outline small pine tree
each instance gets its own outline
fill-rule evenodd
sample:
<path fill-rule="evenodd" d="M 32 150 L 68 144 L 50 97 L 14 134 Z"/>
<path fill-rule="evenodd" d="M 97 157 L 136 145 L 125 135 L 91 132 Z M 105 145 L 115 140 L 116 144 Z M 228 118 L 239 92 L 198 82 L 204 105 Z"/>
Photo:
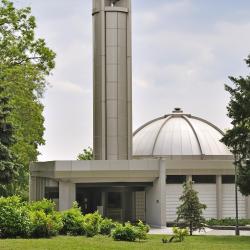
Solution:
<path fill-rule="evenodd" d="M 181 201 L 181 205 L 177 208 L 177 222 L 182 221 L 186 224 L 185 225 L 189 228 L 190 235 L 192 235 L 194 230 L 201 229 L 203 228 L 203 224 L 205 221 L 204 217 L 202 215 L 204 209 L 206 209 L 206 205 L 199 202 L 198 193 L 198 192 L 193 189 L 193 183 L 192 181 L 188 181 L 183 184 L 183 193 L 181 197 L 178 199 Z"/>

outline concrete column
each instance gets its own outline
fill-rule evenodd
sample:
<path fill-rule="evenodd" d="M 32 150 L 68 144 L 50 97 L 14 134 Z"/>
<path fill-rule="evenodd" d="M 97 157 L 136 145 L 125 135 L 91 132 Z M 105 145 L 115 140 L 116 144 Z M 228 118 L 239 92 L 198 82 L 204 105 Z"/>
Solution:
<path fill-rule="evenodd" d="M 159 227 L 165 227 L 166 225 L 166 184 L 165 179 L 166 181 L 166 165 L 165 167 L 166 162 L 164 160 L 160 160 L 159 163 L 159 177 L 154 181 L 153 186 L 146 189 L 146 222 L 152 226 Z"/>
<path fill-rule="evenodd" d="M 187 175 L 186 179 L 188 180 L 186 181 L 192 181 L 192 175 Z"/>
<path fill-rule="evenodd" d="M 59 181 L 59 211 L 67 210 L 67 209 L 71 208 L 73 203 L 76 199 L 76 187 L 74 183 L 68 182 Z"/>
<path fill-rule="evenodd" d="M 29 179 L 29 201 L 36 201 L 36 177 L 32 176 L 30 176 Z"/>
<path fill-rule="evenodd" d="M 217 213 L 217 219 L 221 219 L 222 217 L 222 177 L 221 175 L 217 175 L 216 178 L 216 197 Z"/>
<path fill-rule="evenodd" d="M 250 219 L 250 196 L 248 196 L 245 198 L 246 204 L 246 218 L 249 219 Z"/>
<path fill-rule="evenodd" d="M 131 42 L 131 0 L 120 0 L 115 2 L 110 0 L 93 0 L 93 36 L 94 58 L 93 73 L 94 87 L 93 91 L 94 95 L 94 136 L 93 140 L 94 144 L 94 158 L 97 160 L 108 160 L 131 159 L 132 155 L 132 74 L 131 65 L 132 61 Z"/>

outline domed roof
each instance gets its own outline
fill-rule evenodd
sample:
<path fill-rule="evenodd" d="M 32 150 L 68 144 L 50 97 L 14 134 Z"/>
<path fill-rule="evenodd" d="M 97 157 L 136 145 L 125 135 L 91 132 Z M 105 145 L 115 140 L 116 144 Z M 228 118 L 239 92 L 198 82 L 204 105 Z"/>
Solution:
<path fill-rule="evenodd" d="M 172 114 L 166 115 L 153 120 L 145 124 L 135 131 L 133 137 L 133 155 L 135 158 L 152 157 L 160 157 L 186 159 L 221 159 L 226 160 L 232 159 L 232 155 L 228 148 L 220 141 L 224 133 L 217 127 L 204 119 L 193 116 L 189 114 L 184 114 L 180 108 L 175 108 Z"/>

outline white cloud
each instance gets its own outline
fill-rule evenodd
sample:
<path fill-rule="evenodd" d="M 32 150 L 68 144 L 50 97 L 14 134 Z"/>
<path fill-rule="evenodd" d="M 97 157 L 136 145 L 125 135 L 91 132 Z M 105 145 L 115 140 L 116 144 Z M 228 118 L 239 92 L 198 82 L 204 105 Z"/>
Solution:
<path fill-rule="evenodd" d="M 222 128 L 229 127 L 229 122 L 226 116 L 226 107 L 228 96 L 224 89 L 224 83 L 228 83 L 227 75 L 246 75 L 247 69 L 243 60 L 250 51 L 250 22 L 248 13 L 241 0 L 234 4 L 224 1 L 220 1 L 220 11 L 206 14 L 214 9 L 214 1 L 176 0 L 167 0 L 155 1 L 147 0 L 141 1 L 133 0 L 133 98 L 134 129 L 151 119 L 169 112 L 176 106 L 181 106 L 185 111 L 205 118 Z M 47 145 L 42 148 L 43 156 L 39 159 L 72 159 L 83 148 L 92 144 L 92 33 L 91 0 L 52 0 L 17 0 L 23 4 L 30 4 L 38 21 L 38 35 L 46 38 L 46 42 L 57 52 L 57 65 L 50 82 L 53 87 L 48 89 L 45 101 L 46 135 Z"/>
<path fill-rule="evenodd" d="M 89 89 L 85 89 L 81 86 L 77 84 L 71 82 L 61 81 L 53 81 L 53 87 L 52 85 L 53 91 L 64 91 L 70 94 L 69 92 L 73 93 L 74 94 L 90 94 L 91 92 L 91 90 Z"/>

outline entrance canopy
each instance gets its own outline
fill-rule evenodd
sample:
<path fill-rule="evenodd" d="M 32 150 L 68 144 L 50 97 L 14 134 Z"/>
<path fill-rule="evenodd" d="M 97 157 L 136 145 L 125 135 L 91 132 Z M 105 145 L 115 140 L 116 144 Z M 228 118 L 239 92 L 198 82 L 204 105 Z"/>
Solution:
<path fill-rule="evenodd" d="M 39 177 L 50 178 L 56 180 L 65 180 L 69 181 L 73 183 L 94 183 L 117 182 L 152 182 L 155 178 L 159 177 L 159 160 L 149 159 L 143 160 L 110 160 L 104 161 L 100 160 L 84 161 L 55 161 L 47 162 L 31 163 L 30 167 L 31 177 Z"/>

